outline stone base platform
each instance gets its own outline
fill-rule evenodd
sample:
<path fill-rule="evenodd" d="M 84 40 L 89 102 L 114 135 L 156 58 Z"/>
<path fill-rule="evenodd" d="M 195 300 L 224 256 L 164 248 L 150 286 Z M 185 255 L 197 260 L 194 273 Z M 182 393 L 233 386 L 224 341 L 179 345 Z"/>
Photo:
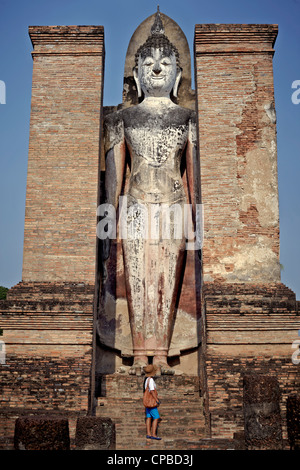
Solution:
<path fill-rule="evenodd" d="M 205 416 L 203 399 L 200 388 L 199 378 L 191 376 L 164 376 L 156 377 L 155 380 L 161 403 L 159 410 L 161 418 L 158 429 L 158 436 L 163 437 L 161 441 L 146 440 L 145 411 L 142 400 L 143 394 L 143 385 L 145 377 L 115 375 L 104 375 L 100 377 L 98 395 L 98 403 L 96 415 L 110 417 L 116 424 L 116 450 L 171 449 L 185 448 L 187 441 L 193 446 L 201 438 L 207 437 L 207 424 Z"/>
<path fill-rule="evenodd" d="M 276 377 L 279 383 L 281 396 L 280 401 L 283 435 L 286 440 L 286 404 L 288 395 L 300 392 L 300 378 L 299 369 L 300 365 L 293 362 L 293 357 L 295 341 L 299 340 L 300 322 L 300 312 L 299 305 L 294 292 L 283 284 L 279 282 L 262 284 L 240 283 L 233 284 L 217 283 L 205 283 L 203 289 L 204 311 L 203 321 L 204 327 L 203 355 L 207 380 L 206 385 L 206 392 L 208 397 L 211 428 L 211 436 L 220 439 L 230 439 L 244 430 L 243 396 L 243 380 L 245 376 L 250 374 Z"/>
<path fill-rule="evenodd" d="M 79 283 L 22 282 L 8 291 L 7 299 L 0 301 L 0 321 L 2 354 L 0 368 L 1 411 L 0 416 L 0 448 L 7 448 L 12 443 L 15 421 L 18 417 L 43 415 L 49 413 L 53 415 L 70 417 L 70 432 L 74 434 L 74 423 L 77 417 L 87 413 L 89 404 L 89 392 L 91 385 L 91 372 L 93 337 L 93 315 L 94 285 Z"/>

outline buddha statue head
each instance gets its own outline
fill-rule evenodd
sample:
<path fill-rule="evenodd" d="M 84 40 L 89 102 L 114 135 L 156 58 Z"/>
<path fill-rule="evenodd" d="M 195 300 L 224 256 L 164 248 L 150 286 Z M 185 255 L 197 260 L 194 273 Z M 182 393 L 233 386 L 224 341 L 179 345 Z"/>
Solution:
<path fill-rule="evenodd" d="M 143 93 L 145 97 L 169 97 L 173 90 L 173 96 L 177 97 L 177 92 L 181 77 L 181 70 L 179 60 L 179 53 L 175 46 L 172 44 L 164 33 L 164 29 L 160 15 L 159 8 L 151 29 L 151 33 L 145 43 L 140 46 L 135 55 L 135 66 L 133 72 L 138 92 L 138 96 L 141 97 Z"/>

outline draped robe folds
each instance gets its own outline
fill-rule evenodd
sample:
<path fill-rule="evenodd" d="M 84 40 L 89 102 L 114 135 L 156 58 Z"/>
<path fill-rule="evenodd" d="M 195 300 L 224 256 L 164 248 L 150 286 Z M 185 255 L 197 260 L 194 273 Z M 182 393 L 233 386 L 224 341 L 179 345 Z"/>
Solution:
<path fill-rule="evenodd" d="M 126 205 L 122 209 L 120 216 L 123 235 L 122 242 L 127 298 L 135 363 L 146 356 L 153 356 L 165 363 L 171 339 L 177 293 L 182 273 L 187 234 L 184 215 L 187 207 L 195 206 L 194 181 L 194 166 L 196 155 L 196 134 L 195 113 L 190 110 L 162 100 L 161 106 L 146 107 L 142 104 L 107 115 L 105 122 L 106 185 L 106 202 L 117 208 L 122 190 L 125 172 L 126 154 L 129 155 L 130 175 L 125 186 Z M 185 168 L 187 175 L 187 189 L 183 183 L 182 172 Z"/>

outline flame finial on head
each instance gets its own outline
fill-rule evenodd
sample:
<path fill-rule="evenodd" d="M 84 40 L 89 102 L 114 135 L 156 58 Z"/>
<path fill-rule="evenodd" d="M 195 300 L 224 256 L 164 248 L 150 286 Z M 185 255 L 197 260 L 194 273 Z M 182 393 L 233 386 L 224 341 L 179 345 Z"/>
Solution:
<path fill-rule="evenodd" d="M 144 58 L 151 54 L 151 48 L 157 48 L 162 49 L 166 55 L 175 54 L 176 58 L 177 66 L 180 67 L 179 58 L 179 54 L 177 49 L 169 40 L 165 35 L 165 31 L 161 17 L 160 13 L 159 6 L 158 6 L 154 22 L 151 28 L 151 32 L 148 38 L 145 43 L 140 46 L 135 55 L 135 62 L 136 68 L 138 65 L 138 59 L 140 55 L 143 59 Z"/>
<path fill-rule="evenodd" d="M 151 34 L 163 34 L 165 33 L 163 24 L 161 19 L 159 7 L 158 5 L 155 20 L 151 28 Z"/>

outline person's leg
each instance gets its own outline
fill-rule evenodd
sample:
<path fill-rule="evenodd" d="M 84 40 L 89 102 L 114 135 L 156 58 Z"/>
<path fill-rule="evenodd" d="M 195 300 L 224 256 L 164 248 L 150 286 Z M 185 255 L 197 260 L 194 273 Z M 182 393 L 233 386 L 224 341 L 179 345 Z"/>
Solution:
<path fill-rule="evenodd" d="M 152 426 L 152 435 L 153 437 L 157 437 L 157 431 L 158 421 L 158 417 L 157 419 L 153 419 Z"/>
<path fill-rule="evenodd" d="M 146 418 L 146 432 L 147 436 L 151 436 L 151 426 L 152 418 Z"/>
<path fill-rule="evenodd" d="M 158 439 L 162 439 L 157 437 L 157 431 L 158 423 L 160 419 L 160 415 L 157 408 L 156 407 L 152 409 L 151 410 L 151 415 L 153 419 L 152 424 L 152 438 Z"/>

